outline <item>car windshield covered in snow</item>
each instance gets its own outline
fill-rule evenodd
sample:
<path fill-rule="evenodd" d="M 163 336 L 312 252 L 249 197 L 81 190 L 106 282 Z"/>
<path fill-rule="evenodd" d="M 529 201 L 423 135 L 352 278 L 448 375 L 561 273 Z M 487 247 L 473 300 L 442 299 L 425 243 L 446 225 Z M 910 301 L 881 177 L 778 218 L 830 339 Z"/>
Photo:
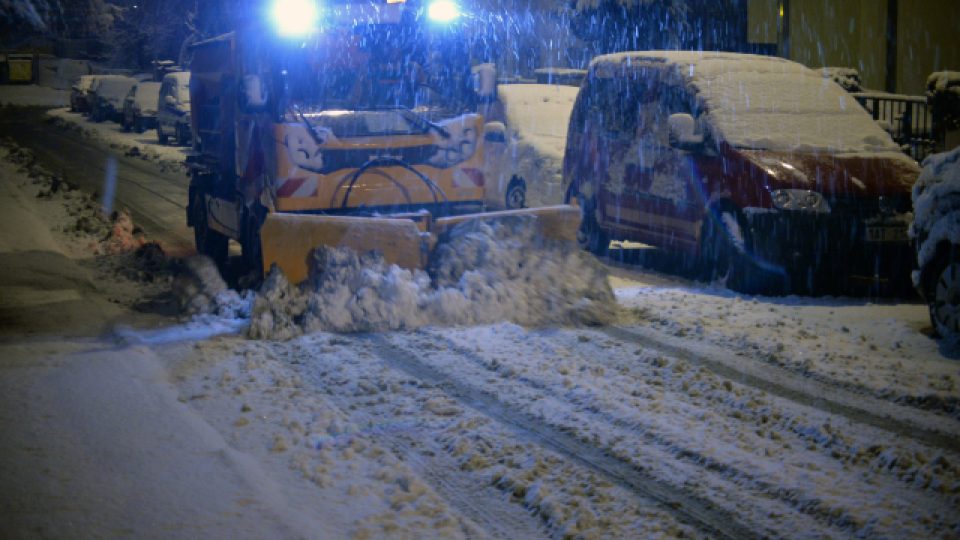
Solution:
<path fill-rule="evenodd" d="M 134 100 L 143 111 L 155 111 L 156 109 L 161 83 L 155 82 L 140 82 L 134 90 Z"/>
<path fill-rule="evenodd" d="M 706 115 L 706 129 L 718 140 L 739 148 L 781 151 L 828 151 L 839 153 L 898 152 L 898 148 L 888 134 L 867 115 L 857 102 L 833 81 L 804 66 L 777 58 L 719 53 L 679 52 L 644 52 L 602 56 L 594 60 L 595 66 L 608 69 L 628 69 L 640 71 L 657 66 L 669 67 L 675 76 L 684 80 L 695 102 L 692 106 L 701 107 Z"/>
<path fill-rule="evenodd" d="M 135 79 L 128 77 L 107 78 L 105 77 L 96 84 L 93 89 L 96 93 L 98 97 L 114 102 L 118 102 L 122 103 L 123 100 L 137 82 Z"/>

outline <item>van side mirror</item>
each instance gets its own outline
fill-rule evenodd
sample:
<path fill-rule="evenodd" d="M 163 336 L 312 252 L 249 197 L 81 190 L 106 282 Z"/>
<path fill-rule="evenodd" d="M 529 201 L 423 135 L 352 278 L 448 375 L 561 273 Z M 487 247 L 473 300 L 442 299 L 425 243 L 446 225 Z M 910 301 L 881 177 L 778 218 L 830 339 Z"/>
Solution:
<path fill-rule="evenodd" d="M 259 75 L 244 75 L 242 82 L 242 87 L 241 98 L 243 101 L 241 105 L 244 110 L 248 112 L 256 112 L 264 110 L 267 104 L 268 98 L 267 92 Z"/>
<path fill-rule="evenodd" d="M 503 122 L 489 122 L 485 124 L 484 139 L 486 142 L 495 143 L 506 143 L 506 128 Z"/>
<path fill-rule="evenodd" d="M 672 147 L 683 150 L 692 151 L 697 151 L 702 149 L 704 141 L 704 135 L 696 133 L 696 121 L 690 114 L 682 113 L 677 113 L 669 116 L 668 123 L 670 143 Z"/>
<path fill-rule="evenodd" d="M 172 96 L 167 94 L 164 98 L 164 103 L 168 106 L 174 107 L 178 104 L 177 103 L 176 99 Z"/>

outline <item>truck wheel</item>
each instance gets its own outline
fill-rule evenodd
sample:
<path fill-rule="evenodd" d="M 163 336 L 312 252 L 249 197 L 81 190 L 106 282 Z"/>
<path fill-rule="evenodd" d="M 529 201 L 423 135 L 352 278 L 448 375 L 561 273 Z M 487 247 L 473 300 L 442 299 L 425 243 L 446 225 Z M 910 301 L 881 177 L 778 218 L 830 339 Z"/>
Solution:
<path fill-rule="evenodd" d="M 599 224 L 596 217 L 596 203 L 594 199 L 587 199 L 581 196 L 579 198 L 579 204 L 581 211 L 581 223 L 577 233 L 577 241 L 580 247 L 598 256 L 606 256 L 609 250 L 610 237 L 608 232 L 603 229 Z"/>
<path fill-rule="evenodd" d="M 264 273 L 260 231 L 263 220 L 260 216 L 262 213 L 255 211 L 244 211 L 243 224 L 243 229 L 241 233 L 241 242 L 242 254 L 245 270 L 248 274 L 256 276 L 255 279 L 258 283 L 262 278 Z"/>
<path fill-rule="evenodd" d="M 176 137 L 178 145 L 185 146 L 189 144 L 190 135 L 186 125 L 176 125 Z"/>
<path fill-rule="evenodd" d="M 526 193 L 525 182 L 521 179 L 515 177 L 511 181 L 508 186 L 505 197 L 505 205 L 506 209 L 519 209 L 525 207 L 525 195 Z"/>
<path fill-rule="evenodd" d="M 928 297 L 930 318 L 931 322 L 937 333 L 942 338 L 957 341 L 960 337 L 960 253 L 944 253 L 944 255 L 936 258 L 931 264 L 935 265 L 928 274 L 933 281 L 927 289 L 930 293 Z"/>
<path fill-rule="evenodd" d="M 226 262 L 228 250 L 228 237 L 209 228 L 206 203 L 203 192 L 199 190 L 194 190 L 192 196 L 191 207 L 196 249 L 199 254 L 209 256 L 221 269 Z"/>
<path fill-rule="evenodd" d="M 168 137 L 163 131 L 162 126 L 158 121 L 157 128 L 158 142 L 162 145 L 166 145 L 168 141 Z"/>

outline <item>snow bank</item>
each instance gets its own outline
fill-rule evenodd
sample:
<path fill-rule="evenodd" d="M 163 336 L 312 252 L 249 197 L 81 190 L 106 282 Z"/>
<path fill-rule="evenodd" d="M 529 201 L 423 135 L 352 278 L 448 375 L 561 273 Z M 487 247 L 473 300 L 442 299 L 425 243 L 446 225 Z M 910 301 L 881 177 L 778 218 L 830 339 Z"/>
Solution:
<path fill-rule="evenodd" d="M 128 156 L 137 156 L 141 159 L 157 163 L 161 166 L 161 170 L 186 170 L 185 157 L 191 151 L 191 147 L 183 147 L 159 145 L 155 130 L 150 130 L 143 133 L 124 132 L 118 124 L 112 122 L 96 123 L 88 121 L 80 114 L 62 108 L 47 111 L 46 116 L 57 126 L 71 130 L 76 130 L 81 136 L 105 142 L 114 148 L 123 149 Z"/>
<path fill-rule="evenodd" d="M 178 301 L 182 311 L 189 315 L 212 315 L 222 318 L 235 319 L 249 316 L 252 295 L 248 292 L 242 295 L 229 288 L 221 276 L 214 262 L 208 257 L 200 255 L 184 260 L 182 269 L 173 281 L 172 286 L 174 294 Z"/>
<path fill-rule="evenodd" d="M 0 85 L 0 105 L 7 106 L 42 107 L 64 107 L 69 105 L 69 90 L 56 89 L 34 85 Z"/>
<path fill-rule="evenodd" d="M 832 80 L 841 86 L 846 92 L 859 92 L 863 91 L 861 77 L 858 70 L 853 68 L 837 67 L 824 67 L 820 69 L 824 77 Z"/>
<path fill-rule="evenodd" d="M 928 76 L 927 83 L 928 93 L 952 91 L 960 96 L 960 72 L 954 71 L 933 72 Z"/>
<path fill-rule="evenodd" d="M 954 243 L 960 244 L 960 147 L 952 151 L 929 156 L 923 162 L 923 171 L 913 188 L 912 195 L 914 207 L 914 221 L 909 230 L 911 238 L 922 241 L 918 255 L 918 261 L 921 268 L 932 260 L 935 255 L 937 245 L 944 240 Z M 914 280 L 916 286 L 920 275 L 915 271 Z"/>
<path fill-rule="evenodd" d="M 472 325 L 506 320 L 526 325 L 579 323 L 602 324 L 611 321 L 615 315 L 616 303 L 602 266 L 575 246 L 536 237 L 531 216 L 514 216 L 492 222 L 475 221 L 458 225 L 437 248 L 430 272 L 413 271 L 386 264 L 377 253 L 359 254 L 347 248 L 320 247 L 311 254 L 309 277 L 303 288 L 295 288 L 274 268 L 254 300 L 249 335 L 254 338 L 288 339 L 303 332 L 324 331 L 353 332 L 410 329 L 426 325 Z"/>

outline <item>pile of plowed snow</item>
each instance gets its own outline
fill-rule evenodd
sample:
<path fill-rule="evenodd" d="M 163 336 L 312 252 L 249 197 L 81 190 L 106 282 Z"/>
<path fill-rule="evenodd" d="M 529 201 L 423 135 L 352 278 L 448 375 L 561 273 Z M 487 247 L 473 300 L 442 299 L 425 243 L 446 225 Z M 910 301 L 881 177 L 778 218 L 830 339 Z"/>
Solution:
<path fill-rule="evenodd" d="M 276 267 L 271 271 L 253 300 L 249 336 L 261 339 L 288 339 L 309 331 L 353 332 L 412 329 L 427 325 L 468 325 L 507 321 L 530 326 L 553 324 L 604 324 L 613 320 L 617 306 L 604 269 L 596 260 L 570 243 L 541 238 L 531 216 L 513 216 L 493 221 L 477 221 L 460 224 L 437 247 L 429 271 L 410 270 L 387 264 L 378 253 L 359 254 L 348 248 L 319 247 L 310 255 L 308 280 L 294 287 Z M 186 299 L 193 312 L 238 312 L 236 300 L 217 282 L 201 300 Z"/>

